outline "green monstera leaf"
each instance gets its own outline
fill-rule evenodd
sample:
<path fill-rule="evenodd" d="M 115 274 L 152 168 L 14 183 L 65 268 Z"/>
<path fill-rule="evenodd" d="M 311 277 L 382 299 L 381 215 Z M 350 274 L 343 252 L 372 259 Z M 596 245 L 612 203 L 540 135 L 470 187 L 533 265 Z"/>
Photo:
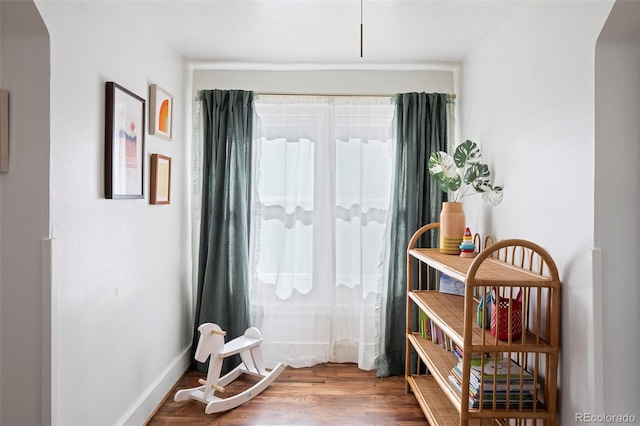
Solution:
<path fill-rule="evenodd" d="M 503 188 L 499 186 L 492 186 L 488 182 L 473 188 L 475 188 L 477 192 L 481 193 L 484 201 L 490 205 L 495 207 L 501 203 L 503 196 Z"/>
<path fill-rule="evenodd" d="M 454 160 L 448 153 L 442 151 L 438 151 L 432 153 L 428 161 L 428 166 L 429 172 L 436 180 L 441 190 L 445 192 L 452 191 L 456 191 L 460 188 L 462 181 L 462 177 L 458 174 Z"/>
<path fill-rule="evenodd" d="M 454 153 L 454 159 L 455 163 L 458 168 L 466 168 L 466 167 L 480 162 L 481 153 L 476 143 L 466 139 L 465 143 L 459 144 Z"/>
<path fill-rule="evenodd" d="M 467 140 L 457 147 L 453 156 L 443 151 L 433 152 L 428 161 L 428 170 L 437 182 L 441 190 L 445 192 L 453 192 L 453 201 L 460 201 L 463 197 L 470 195 L 467 190 L 473 188 L 489 205 L 496 206 L 501 203 L 503 194 L 503 187 L 491 185 L 491 175 L 488 165 L 480 162 L 481 156 L 480 150 L 476 143 Z M 463 183 L 468 186 L 461 189 Z"/>
<path fill-rule="evenodd" d="M 490 181 L 490 173 L 488 165 L 479 163 L 470 165 L 465 173 L 463 181 L 466 185 L 472 184 L 477 191 L 477 186 Z"/>

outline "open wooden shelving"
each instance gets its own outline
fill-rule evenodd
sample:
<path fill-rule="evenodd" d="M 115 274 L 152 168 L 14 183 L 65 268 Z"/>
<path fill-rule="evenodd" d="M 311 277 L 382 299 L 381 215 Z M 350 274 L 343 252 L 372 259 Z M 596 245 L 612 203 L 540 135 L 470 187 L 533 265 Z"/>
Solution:
<path fill-rule="evenodd" d="M 407 390 L 412 390 L 431 425 L 504 424 L 510 419 L 515 419 L 515 424 L 534 424 L 537 420 L 550 425 L 555 424 L 556 412 L 560 317 L 560 283 L 556 267 L 550 256 L 536 244 L 523 240 L 503 240 L 484 248 L 475 259 L 443 254 L 433 248 L 415 248 L 421 234 L 439 228 L 437 223 L 424 226 L 414 234 L 407 251 L 407 355 L 406 374 Z M 481 401 L 477 408 L 470 408 L 469 397 L 472 358 L 479 355 L 515 360 L 517 368 L 508 372 L 522 375 L 530 373 L 535 377 L 535 390 L 525 391 L 519 381 L 511 382 L 506 389 L 519 395 L 518 400 L 510 395 L 506 397 L 514 406 L 498 408 L 496 404 L 485 406 Z M 508 300 L 510 320 L 503 324 L 498 320 L 497 328 L 505 326 L 509 334 L 506 340 L 500 340 L 488 330 L 477 326 L 477 309 L 479 301 L 492 291 Z M 437 344 L 416 330 L 412 323 L 417 308 L 429 321 L 429 329 L 437 328 L 447 343 Z M 442 293 L 438 288 L 440 273 L 466 283 L 464 296 Z M 450 381 L 451 369 L 458 364 L 462 369 L 461 389 L 456 389 Z M 479 387 L 496 399 L 500 393 L 482 378 Z M 521 336 L 512 336 L 512 332 L 520 321 L 523 331 Z M 521 308 L 512 299 L 518 291 L 523 295 Z M 418 360 L 417 366 L 411 363 L 411 352 L 417 352 Z M 533 399 L 528 408 L 522 398 L 524 394 Z M 411 373 L 421 371 L 421 364 L 426 368 L 427 374 Z M 452 349 L 457 346 L 462 355 L 455 355 Z M 414 284 L 415 270 L 420 271 Z"/>

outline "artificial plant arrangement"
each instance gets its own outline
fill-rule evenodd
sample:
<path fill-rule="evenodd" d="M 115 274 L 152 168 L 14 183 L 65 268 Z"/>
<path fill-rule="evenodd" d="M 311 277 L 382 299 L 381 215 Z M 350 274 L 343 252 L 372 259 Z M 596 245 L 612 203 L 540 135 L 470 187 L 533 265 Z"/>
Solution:
<path fill-rule="evenodd" d="M 443 151 L 433 152 L 428 161 L 429 174 L 436 179 L 442 191 L 453 194 L 453 202 L 460 202 L 462 198 L 473 193 L 468 193 L 471 188 L 476 193 L 480 193 L 485 201 L 492 206 L 497 206 L 502 200 L 503 188 L 499 186 L 493 186 L 490 182 L 491 174 L 487 165 L 480 162 L 481 156 L 480 149 L 475 142 L 468 140 L 457 146 L 453 156 Z"/>

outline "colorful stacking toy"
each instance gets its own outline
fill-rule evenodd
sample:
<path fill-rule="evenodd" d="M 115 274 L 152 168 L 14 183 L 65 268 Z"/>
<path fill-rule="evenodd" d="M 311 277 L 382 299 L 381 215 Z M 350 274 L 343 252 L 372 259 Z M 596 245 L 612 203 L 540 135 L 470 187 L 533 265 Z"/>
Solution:
<path fill-rule="evenodd" d="M 460 251 L 461 249 L 460 256 L 463 257 L 476 257 L 475 246 L 473 242 L 472 236 L 469 228 L 467 227 L 464 235 L 462 243 L 460 245 Z"/>

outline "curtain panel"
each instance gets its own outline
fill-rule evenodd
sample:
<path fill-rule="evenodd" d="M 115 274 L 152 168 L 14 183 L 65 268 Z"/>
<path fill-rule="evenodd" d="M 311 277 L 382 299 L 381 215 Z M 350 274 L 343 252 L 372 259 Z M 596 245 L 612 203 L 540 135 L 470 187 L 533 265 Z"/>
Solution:
<path fill-rule="evenodd" d="M 199 338 L 198 325 L 207 322 L 217 323 L 227 333 L 227 340 L 241 336 L 249 326 L 249 291 L 248 276 L 250 225 L 250 206 L 252 171 L 252 142 L 254 123 L 254 92 L 238 90 L 203 90 L 197 96 L 202 152 L 199 162 L 201 169 L 201 203 L 197 292 L 192 353 L 195 349 Z M 238 359 L 226 359 L 222 371 L 228 371 Z M 194 365 L 201 371 L 206 371 L 207 366 L 194 360 Z"/>
<path fill-rule="evenodd" d="M 376 358 L 377 376 L 404 375 L 406 343 L 406 247 L 413 233 L 424 224 L 439 221 L 442 202 L 446 200 L 446 195 L 439 189 L 435 180 L 429 175 L 427 165 L 429 157 L 433 151 L 447 151 L 453 125 L 453 100 L 450 94 L 405 93 L 396 95 L 393 100 L 395 104 L 395 159 L 390 208 L 385 236 L 388 257 L 383 262 L 384 270 L 380 284 L 377 303 L 378 316 L 377 321 Z M 437 247 L 437 235 L 431 235 L 431 241 L 420 241 L 424 246 Z M 413 325 L 417 327 L 417 314 Z"/>

